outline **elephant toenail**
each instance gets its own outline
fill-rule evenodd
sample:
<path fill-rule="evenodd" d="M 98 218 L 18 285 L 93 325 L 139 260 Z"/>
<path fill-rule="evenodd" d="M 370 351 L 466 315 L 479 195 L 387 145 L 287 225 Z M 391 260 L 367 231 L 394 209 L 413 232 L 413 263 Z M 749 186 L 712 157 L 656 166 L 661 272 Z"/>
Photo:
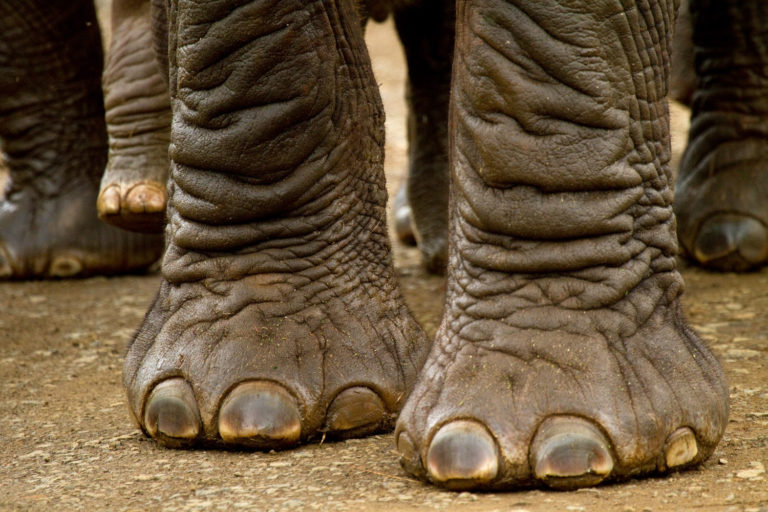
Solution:
<path fill-rule="evenodd" d="M 107 215 L 113 215 L 119 213 L 121 200 L 119 189 L 119 187 L 115 185 L 111 185 L 104 189 L 99 196 L 97 202 L 97 210 L 100 216 Z"/>
<path fill-rule="evenodd" d="M 218 422 L 219 434 L 225 442 L 242 446 L 263 449 L 276 449 L 288 447 L 296 444 L 300 441 L 301 429 L 301 419 L 295 398 L 281 386 L 273 382 L 261 381 L 251 381 L 240 384 L 230 392 L 221 405 Z"/>
<path fill-rule="evenodd" d="M 497 449 L 495 441 L 486 428 L 476 421 L 464 420 L 457 420 L 442 426 L 432 439 L 426 458 L 426 465 L 430 478 L 436 483 L 452 489 L 466 489 L 481 486 L 488 483 L 497 476 L 499 466 Z"/>
<path fill-rule="evenodd" d="M 728 214 L 721 214 L 708 218 L 702 225 L 697 236 L 694 247 L 694 257 L 703 264 L 710 264 L 717 268 L 719 259 L 721 265 L 732 264 L 727 261 L 734 259 L 742 260 L 741 266 L 752 266 L 761 264 L 768 259 L 768 229 L 758 220 L 748 216 Z"/>
<path fill-rule="evenodd" d="M 80 273 L 83 269 L 82 261 L 74 256 L 58 256 L 52 261 L 49 268 L 49 276 L 54 277 L 65 278 L 74 276 Z"/>
<path fill-rule="evenodd" d="M 694 432 L 689 427 L 684 427 L 678 429 L 668 437 L 665 446 L 665 461 L 667 469 L 674 469 L 688 464 L 694 460 L 698 454 L 698 446 Z"/>
<path fill-rule="evenodd" d="M 567 416 L 550 417 L 542 423 L 538 429 L 530 448 L 530 462 L 534 477 L 554 489 L 571 489 L 596 485 L 609 476 L 613 469 L 614 463 L 609 443 L 604 434 L 592 423 L 582 418 Z"/>
<path fill-rule="evenodd" d="M 191 388 L 187 382 L 180 378 L 174 378 L 162 382 L 155 387 L 148 399 L 144 417 L 145 428 L 148 434 L 162 444 L 171 447 L 178 447 L 191 444 L 199 435 L 201 431 L 201 422 L 195 398 Z"/>
<path fill-rule="evenodd" d="M 376 393 L 367 387 L 352 387 L 344 390 L 335 397 L 327 411 L 324 430 L 337 437 L 346 437 L 359 436 L 376 431 L 384 426 L 388 417 L 386 409 L 382 401 Z"/>
<path fill-rule="evenodd" d="M 167 200 L 167 192 L 164 187 L 158 184 L 146 183 L 141 183 L 133 187 L 127 195 L 126 200 L 128 210 L 132 213 L 155 213 L 164 212 Z"/>

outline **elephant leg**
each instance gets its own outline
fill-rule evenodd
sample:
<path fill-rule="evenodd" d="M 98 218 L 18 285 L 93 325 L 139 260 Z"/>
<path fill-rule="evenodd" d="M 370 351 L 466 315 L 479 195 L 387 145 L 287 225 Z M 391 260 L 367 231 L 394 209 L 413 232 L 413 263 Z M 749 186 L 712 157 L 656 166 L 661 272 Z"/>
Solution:
<path fill-rule="evenodd" d="M 698 86 L 693 96 L 691 124 L 688 144 L 682 160 L 675 191 L 675 208 L 678 221 L 678 237 L 686 255 L 702 266 L 716 270 L 743 271 L 760 267 L 768 263 L 768 36 L 768 4 L 760 1 L 725 1 L 691 0 Z"/>
<path fill-rule="evenodd" d="M 165 226 L 166 188 L 169 167 L 168 148 L 171 116 L 167 84 L 153 47 L 150 0 L 114 0 L 112 6 L 112 41 L 103 78 L 104 97 L 109 144 L 108 162 L 101 184 L 101 189 L 97 204 L 99 217 L 106 222 L 128 230 L 144 232 L 161 232 Z"/>
<path fill-rule="evenodd" d="M 398 193 L 393 208 L 398 237 L 406 243 L 413 237 L 421 251 L 424 264 L 431 272 L 444 273 L 447 257 L 448 173 L 448 138 L 447 127 L 452 55 L 454 43 L 455 3 L 449 0 L 425 0 L 415 5 L 397 8 L 394 15 L 397 30 L 405 51 L 408 67 L 408 87 L 407 91 L 408 119 L 409 166 L 406 189 Z"/>
<path fill-rule="evenodd" d="M 162 251 L 162 237 L 128 234 L 99 222 L 95 207 L 99 180 L 105 164 L 106 136 L 100 82 L 102 62 L 101 42 L 93 5 L 86 1 L 70 2 L 54 9 L 45 1 L 0 3 L 0 140 L 9 171 L 9 180 L 0 203 L 0 279 L 63 277 L 116 273 L 143 270 L 156 261 Z"/>
<path fill-rule="evenodd" d="M 690 106 L 693 93 L 696 88 L 696 73 L 694 64 L 693 35 L 692 21 L 690 17 L 689 0 L 680 0 L 672 43 L 672 53 L 670 83 L 670 97 L 685 105 Z"/>
<path fill-rule="evenodd" d="M 564 489 L 598 484 L 601 480 L 685 468 L 711 455 L 728 422 L 728 390 L 721 367 L 702 341 L 687 327 L 678 301 L 684 284 L 675 266 L 676 245 L 670 183 L 667 93 L 669 32 L 674 21 L 674 6 L 643 2 L 625 6 L 613 1 L 462 0 L 457 3 L 457 35 L 452 92 L 450 234 L 445 313 L 428 359 L 399 419 L 395 435 L 403 466 L 415 476 L 449 488 L 509 488 L 542 484 Z"/>
<path fill-rule="evenodd" d="M 214 3 L 174 2 L 169 13 L 170 86 L 172 111 L 167 247 L 162 266 L 163 281 L 156 300 L 129 349 L 123 373 L 132 413 L 145 433 L 170 446 L 203 444 L 279 449 L 315 438 L 356 436 L 391 428 L 429 348 L 423 333 L 405 307 L 394 276 L 385 217 L 386 191 L 383 174 L 383 113 L 364 43 L 359 17 L 351 0 L 327 1 L 291 0 L 243 3 L 234 1 Z"/>

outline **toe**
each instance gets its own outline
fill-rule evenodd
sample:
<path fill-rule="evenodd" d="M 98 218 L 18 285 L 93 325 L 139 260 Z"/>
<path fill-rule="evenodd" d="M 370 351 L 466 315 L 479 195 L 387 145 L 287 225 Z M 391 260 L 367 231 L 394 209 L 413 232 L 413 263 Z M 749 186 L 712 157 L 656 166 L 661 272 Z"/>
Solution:
<path fill-rule="evenodd" d="M 687 465 L 694 461 L 698 454 L 698 444 L 694 433 L 689 427 L 683 427 L 672 433 L 667 439 L 664 452 L 665 458 L 665 464 L 668 469 L 677 469 Z"/>
<path fill-rule="evenodd" d="M 120 210 L 121 200 L 119 185 L 110 185 L 102 190 L 97 200 L 97 210 L 100 217 L 119 214 Z"/>
<path fill-rule="evenodd" d="M 172 447 L 178 447 L 192 444 L 198 437 L 201 431 L 201 422 L 195 398 L 191 388 L 187 382 L 180 378 L 173 378 L 162 382 L 155 387 L 149 397 L 144 416 L 144 423 L 147 433 L 162 444 Z"/>
<path fill-rule="evenodd" d="M 67 278 L 75 276 L 79 274 L 83 271 L 83 265 L 80 259 L 71 255 L 61 255 L 54 258 L 49 267 L 49 275 L 52 277 L 63 278 Z"/>
<path fill-rule="evenodd" d="M 132 213 L 162 213 L 165 209 L 167 198 L 167 192 L 164 186 L 157 183 L 141 183 L 134 186 L 129 192 L 126 197 L 126 208 Z"/>
<path fill-rule="evenodd" d="M 727 271 L 742 271 L 764 264 L 768 258 L 768 231 L 762 223 L 754 218 L 746 216 L 730 214 L 720 214 L 708 218 L 701 226 L 695 241 L 694 250 L 694 256 L 704 266 Z"/>
<path fill-rule="evenodd" d="M 386 409 L 382 401 L 376 393 L 367 387 L 354 387 L 346 389 L 337 395 L 328 408 L 324 430 L 333 436 L 342 438 L 363 436 L 383 428 L 387 422 L 388 416 Z"/>
<path fill-rule="evenodd" d="M 218 422 L 219 434 L 226 443 L 262 449 L 279 449 L 295 445 L 300 441 L 301 429 L 301 419 L 295 398 L 281 386 L 272 382 L 250 381 L 240 384 L 230 392 L 221 405 Z"/>
<path fill-rule="evenodd" d="M 607 477 L 613 469 L 613 459 L 608 440 L 596 426 L 584 419 L 576 417 L 561 416 L 549 418 L 543 422 L 538 429 L 530 448 L 530 461 L 534 477 L 552 488 L 569 489 L 596 485 Z"/>
<path fill-rule="evenodd" d="M 426 459 L 426 467 L 431 480 L 440 485 L 455 489 L 464 489 L 480 487 L 492 481 L 497 475 L 499 467 L 497 449 L 495 441 L 484 426 L 475 421 L 459 420 L 443 425 L 433 438 L 430 444 Z"/>

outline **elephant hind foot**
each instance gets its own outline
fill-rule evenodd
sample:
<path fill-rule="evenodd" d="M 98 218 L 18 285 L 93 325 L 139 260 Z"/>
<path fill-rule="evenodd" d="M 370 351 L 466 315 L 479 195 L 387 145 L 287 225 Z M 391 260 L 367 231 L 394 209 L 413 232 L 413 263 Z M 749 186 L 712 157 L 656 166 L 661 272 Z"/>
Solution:
<path fill-rule="evenodd" d="M 690 255 L 702 266 L 713 270 L 743 272 L 756 269 L 768 263 L 768 228 L 756 218 L 747 215 L 735 214 L 716 214 L 708 218 L 699 226 Z"/>

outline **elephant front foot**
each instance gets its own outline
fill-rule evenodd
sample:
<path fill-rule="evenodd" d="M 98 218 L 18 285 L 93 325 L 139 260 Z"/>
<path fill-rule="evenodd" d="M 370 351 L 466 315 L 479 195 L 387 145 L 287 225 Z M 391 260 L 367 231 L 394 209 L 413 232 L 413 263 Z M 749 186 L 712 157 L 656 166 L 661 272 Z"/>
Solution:
<path fill-rule="evenodd" d="M 536 289 L 555 289 L 555 282 L 513 286 L 524 294 L 509 294 L 503 302 L 498 295 L 504 285 L 487 275 L 484 282 L 495 282 L 493 305 L 486 295 L 473 299 L 468 295 L 453 299 L 419 380 L 398 421 L 395 437 L 403 468 L 419 478 L 450 489 L 509 489 L 541 485 L 559 489 L 571 489 L 644 474 L 677 470 L 700 463 L 711 454 L 725 429 L 728 413 L 728 391 L 721 368 L 704 344 L 685 326 L 678 303 L 650 293 L 651 283 L 639 286 L 612 308 L 577 310 L 554 306 L 516 307 L 502 314 L 503 304 L 520 304 Z M 476 292 L 478 284 L 468 286 Z"/>
<path fill-rule="evenodd" d="M 298 250 L 276 248 L 257 255 L 208 258 L 191 254 L 165 257 L 164 267 L 173 266 L 196 273 L 206 268 L 219 269 L 224 276 L 164 285 L 129 350 L 124 375 L 131 411 L 142 431 L 168 447 L 214 446 L 264 450 L 283 449 L 316 439 L 357 437 L 391 429 L 429 346 L 422 331 L 405 308 L 389 272 L 382 268 L 338 273 L 333 260 L 317 267 L 295 258 Z M 265 264 L 272 270 L 261 274 L 237 275 L 230 273 Z"/>
<path fill-rule="evenodd" d="M 100 222 L 93 208 L 95 193 L 88 184 L 81 187 L 73 186 L 71 190 L 62 189 L 61 194 L 43 198 L 39 197 L 29 189 L 21 190 L 11 188 L 7 198 L 0 201 L 0 280 L 62 278 L 117 274 L 144 271 L 157 261 L 163 250 L 163 238 L 158 235 L 144 235 L 128 233 Z"/>

